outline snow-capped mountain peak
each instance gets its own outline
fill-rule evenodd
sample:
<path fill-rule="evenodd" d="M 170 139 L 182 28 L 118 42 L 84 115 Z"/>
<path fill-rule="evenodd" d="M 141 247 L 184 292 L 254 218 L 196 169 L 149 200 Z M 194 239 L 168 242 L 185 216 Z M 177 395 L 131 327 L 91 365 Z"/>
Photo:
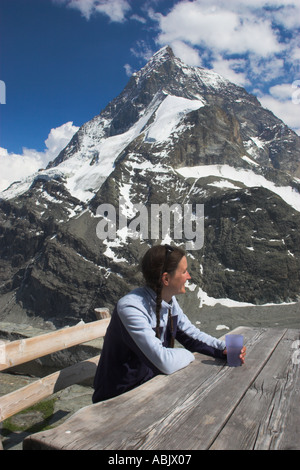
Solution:
<path fill-rule="evenodd" d="M 263 108 L 255 97 L 212 71 L 188 66 L 175 56 L 168 46 L 156 53 L 142 69 L 133 75 L 124 89 L 101 113 L 83 125 L 65 148 L 45 169 L 2 192 L 0 204 L 1 293 L 11 299 L 1 314 L 6 315 L 14 301 L 32 314 L 53 319 L 60 325 L 83 318 L 93 320 L 94 307 L 113 307 L 117 298 L 141 282 L 137 267 L 142 254 L 150 244 L 162 242 L 175 243 L 188 249 L 189 270 L 196 288 L 190 293 L 193 299 L 188 301 L 188 309 L 196 314 L 206 299 L 230 299 L 236 302 L 258 304 L 270 302 L 287 302 L 298 299 L 300 280 L 300 154 L 299 137 L 271 112 Z M 196 233 L 192 226 L 200 205 L 204 206 L 204 244 L 195 246 Z M 169 217 L 154 235 L 151 231 L 152 209 L 169 208 Z M 112 209 L 112 232 L 99 237 L 98 224 L 106 225 L 106 208 Z M 175 233 L 175 214 L 178 228 Z"/>
<path fill-rule="evenodd" d="M 203 68 L 187 66 L 179 59 L 175 57 L 171 48 L 167 46 L 159 50 L 140 71 L 134 74 L 121 94 L 116 98 L 98 115 L 82 126 L 67 146 L 46 169 L 20 183 L 15 184 L 1 194 L 1 198 L 11 198 L 28 190 L 35 178 L 58 176 L 64 179 L 66 187 L 73 196 L 84 202 L 90 201 L 113 170 L 116 162 L 128 146 L 142 135 L 142 141 L 153 146 L 160 146 L 164 143 L 168 145 L 170 150 L 162 152 L 164 156 L 169 155 L 181 135 L 186 135 L 195 124 L 196 114 L 202 109 L 210 113 L 209 119 L 216 119 L 217 106 L 226 108 L 227 115 L 220 118 L 222 129 L 212 129 L 213 135 L 208 139 L 217 141 L 219 133 L 223 131 L 222 126 L 229 128 L 235 127 L 232 131 L 233 136 L 228 136 L 233 151 L 235 146 L 240 146 L 239 156 L 232 161 L 234 167 L 248 168 L 255 172 L 262 172 L 262 168 L 271 167 L 280 168 L 284 163 L 284 170 L 290 171 L 295 177 L 299 176 L 299 163 L 298 154 L 289 162 L 285 155 L 280 164 L 280 150 L 281 144 L 276 137 L 277 128 L 281 126 L 281 135 L 288 134 L 291 145 L 296 150 L 295 141 L 300 139 L 269 112 L 262 109 L 255 97 L 251 96 L 243 89 L 234 85 L 214 72 Z M 219 147 L 216 142 L 206 149 L 205 161 L 201 161 L 201 157 L 193 152 L 190 157 L 196 165 L 209 163 L 216 164 L 226 163 L 228 157 L 222 162 L 223 157 L 210 155 L 213 146 Z M 236 122 L 225 119 L 231 115 L 235 116 Z M 203 123 L 201 133 L 210 125 Z M 181 166 L 183 162 L 169 162 L 168 163 Z M 252 112 L 252 124 L 249 119 L 248 111 Z M 220 155 L 220 147 L 216 152 Z M 263 115 L 258 118 L 258 112 Z M 266 125 L 262 126 L 265 119 Z"/>

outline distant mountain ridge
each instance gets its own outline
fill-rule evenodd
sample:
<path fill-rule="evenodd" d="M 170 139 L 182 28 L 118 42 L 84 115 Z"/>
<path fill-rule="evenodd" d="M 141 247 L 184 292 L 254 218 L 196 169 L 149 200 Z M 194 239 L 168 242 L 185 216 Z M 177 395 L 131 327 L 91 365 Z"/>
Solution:
<path fill-rule="evenodd" d="M 124 89 L 102 112 L 80 128 L 63 151 L 42 171 L 2 192 L 0 210 L 1 287 L 2 299 L 9 298 L 11 303 L 4 303 L 3 315 L 8 315 L 9 309 L 15 302 L 28 313 L 63 325 L 82 318 L 88 321 L 93 318 L 93 308 L 100 306 L 113 306 L 118 297 L 142 281 L 137 267 L 141 256 L 151 243 L 172 240 L 172 220 L 169 235 L 162 240 L 124 238 L 124 234 L 118 232 L 115 239 L 98 239 L 96 232 L 99 216 L 96 209 L 102 204 L 110 204 L 117 209 L 122 198 L 129 221 L 134 219 L 133 205 L 140 203 L 150 212 L 152 204 L 205 205 L 205 238 L 203 248 L 188 253 L 192 281 L 189 295 L 196 310 L 203 301 L 203 293 L 216 298 L 229 298 L 239 302 L 259 304 L 270 302 L 280 303 L 298 299 L 300 288 L 299 280 L 300 248 L 299 222 L 300 200 L 300 162 L 299 137 L 272 113 L 261 106 L 257 98 L 212 71 L 185 65 L 168 46 L 157 52 L 141 70 L 133 75 Z M 183 237 L 173 241 L 184 247 L 188 239 Z"/>

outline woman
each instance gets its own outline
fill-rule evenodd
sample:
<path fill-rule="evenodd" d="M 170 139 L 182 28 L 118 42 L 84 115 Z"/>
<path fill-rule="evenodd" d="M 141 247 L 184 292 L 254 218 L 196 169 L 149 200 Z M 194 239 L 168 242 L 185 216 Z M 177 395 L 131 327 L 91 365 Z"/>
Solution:
<path fill-rule="evenodd" d="M 174 296 L 185 293 L 185 283 L 191 278 L 187 270 L 187 259 L 184 251 L 179 248 L 174 248 L 168 245 L 157 245 L 148 250 L 142 260 L 142 272 L 147 285 L 134 290 L 120 299 L 113 313 L 105 338 L 102 352 L 94 381 L 93 403 L 104 400 L 121 394 L 145 382 L 158 374 L 170 374 L 186 366 L 195 359 L 193 352 L 199 352 L 214 357 L 223 358 L 226 353 L 224 342 L 202 332 L 190 323 Z M 181 343 L 185 348 L 174 348 L 174 339 Z M 244 351 L 242 351 L 242 362 L 244 362 Z"/>

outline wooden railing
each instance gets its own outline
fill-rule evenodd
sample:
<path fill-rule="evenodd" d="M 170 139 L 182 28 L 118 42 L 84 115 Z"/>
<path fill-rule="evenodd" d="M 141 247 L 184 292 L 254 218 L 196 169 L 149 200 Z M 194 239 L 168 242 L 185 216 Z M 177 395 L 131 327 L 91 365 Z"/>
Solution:
<path fill-rule="evenodd" d="M 38 336 L 9 342 L 0 344 L 0 371 L 2 371 L 61 350 L 80 344 L 85 343 L 104 336 L 110 320 L 110 318 L 106 308 L 103 313 L 97 309 L 96 315 L 103 319 L 88 323 L 83 323 L 72 327 L 68 327 Z M 99 360 L 99 355 L 78 363 L 39 379 L 28 385 L 1 397 L 0 398 L 0 422 L 29 407 L 56 392 L 75 384 L 80 383 L 93 377 Z M 1 438 L 0 440 L 0 450 L 2 450 Z"/>

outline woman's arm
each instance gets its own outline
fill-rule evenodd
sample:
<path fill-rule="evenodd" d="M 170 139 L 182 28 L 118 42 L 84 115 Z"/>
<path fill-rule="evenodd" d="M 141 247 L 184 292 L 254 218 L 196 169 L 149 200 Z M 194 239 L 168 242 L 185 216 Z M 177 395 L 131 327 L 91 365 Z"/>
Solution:
<path fill-rule="evenodd" d="M 186 366 L 195 359 L 193 354 L 188 350 L 181 348 L 168 348 L 164 347 L 160 339 L 157 338 L 151 324 L 151 320 L 148 313 L 134 304 L 119 302 L 117 312 L 124 327 L 142 354 L 160 371 L 165 374 L 170 374 Z"/>

